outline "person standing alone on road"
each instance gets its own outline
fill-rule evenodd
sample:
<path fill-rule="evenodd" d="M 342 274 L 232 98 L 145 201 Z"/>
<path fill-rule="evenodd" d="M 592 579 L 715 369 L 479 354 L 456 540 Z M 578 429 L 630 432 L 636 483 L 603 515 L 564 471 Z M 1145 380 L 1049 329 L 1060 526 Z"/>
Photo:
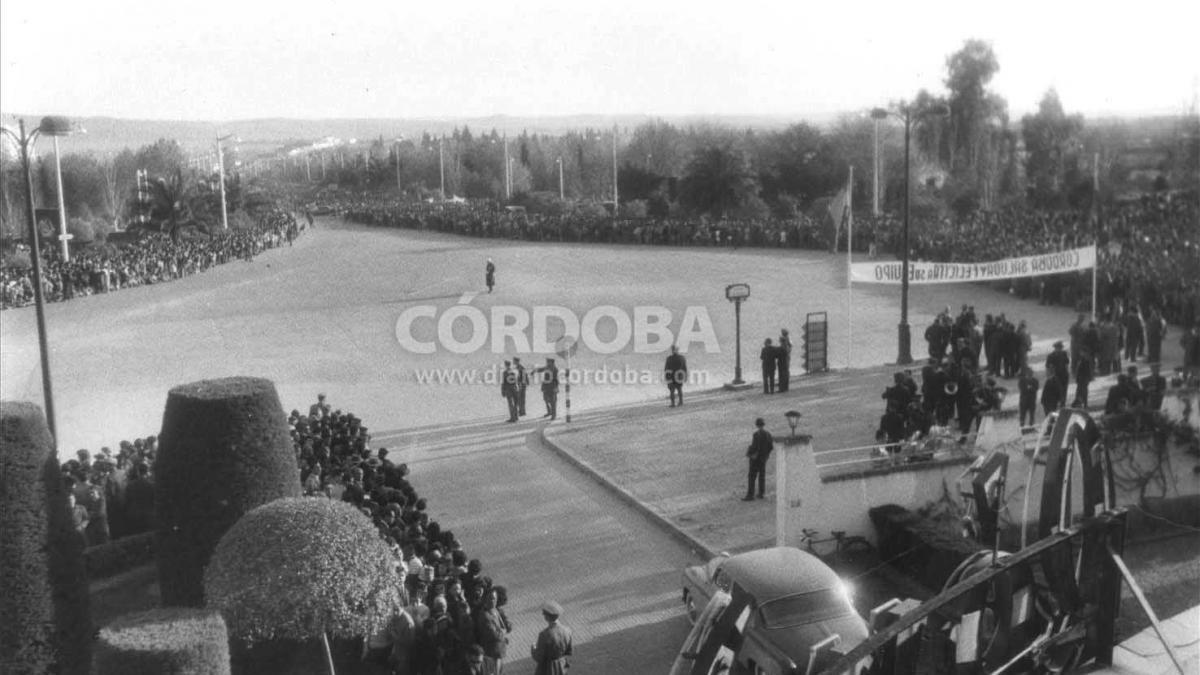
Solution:
<path fill-rule="evenodd" d="M 752 441 L 746 452 L 749 464 L 747 491 L 742 501 L 752 501 L 755 497 L 755 486 L 757 481 L 757 499 L 763 499 L 765 492 L 765 477 L 766 463 L 773 448 L 773 437 L 765 428 L 765 423 L 762 417 L 755 420 L 756 430 L 752 437 Z"/>
<path fill-rule="evenodd" d="M 495 266 L 493 260 L 489 257 L 487 260 L 485 268 L 485 282 L 489 293 L 492 293 L 495 282 Z"/>
<path fill-rule="evenodd" d="M 671 353 L 666 359 L 664 367 L 664 378 L 666 382 L 670 398 L 670 407 L 676 407 L 676 396 L 678 396 L 678 405 L 683 405 L 683 398 L 682 387 L 687 378 L 688 369 L 686 359 L 683 355 L 679 354 L 677 345 L 671 345 Z"/>

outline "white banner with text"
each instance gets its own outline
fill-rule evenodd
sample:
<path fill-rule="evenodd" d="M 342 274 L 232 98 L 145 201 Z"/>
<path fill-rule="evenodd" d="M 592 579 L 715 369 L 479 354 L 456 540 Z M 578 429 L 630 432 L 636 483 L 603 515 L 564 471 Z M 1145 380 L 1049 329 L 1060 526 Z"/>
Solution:
<path fill-rule="evenodd" d="M 1050 253 L 1018 257 L 995 261 L 974 263 L 909 262 L 909 284 L 930 284 L 987 281 L 1080 271 L 1093 268 L 1096 264 L 1096 247 L 1092 246 Z M 856 283 L 901 284 L 903 265 L 901 261 L 855 263 L 851 264 L 851 282 Z"/>

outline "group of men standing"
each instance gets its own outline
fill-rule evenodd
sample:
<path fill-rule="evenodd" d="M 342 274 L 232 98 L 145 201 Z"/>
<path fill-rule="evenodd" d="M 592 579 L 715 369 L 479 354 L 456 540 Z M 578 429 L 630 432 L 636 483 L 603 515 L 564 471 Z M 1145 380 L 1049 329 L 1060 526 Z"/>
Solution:
<path fill-rule="evenodd" d="M 532 380 L 539 381 L 547 412 L 542 416 L 555 421 L 557 414 L 557 398 L 559 387 L 559 379 L 558 370 L 554 358 L 546 358 L 546 365 L 529 371 L 522 365 L 519 357 L 515 357 L 510 361 L 504 361 L 504 369 L 501 375 L 501 395 L 506 400 L 509 417 L 507 422 L 514 423 L 526 414 L 526 392 Z"/>
<path fill-rule="evenodd" d="M 766 338 L 760 353 L 764 394 L 782 393 L 788 391 L 790 380 L 790 357 L 792 346 L 787 329 L 782 329 L 778 342 L 774 344 L 771 338 Z"/>

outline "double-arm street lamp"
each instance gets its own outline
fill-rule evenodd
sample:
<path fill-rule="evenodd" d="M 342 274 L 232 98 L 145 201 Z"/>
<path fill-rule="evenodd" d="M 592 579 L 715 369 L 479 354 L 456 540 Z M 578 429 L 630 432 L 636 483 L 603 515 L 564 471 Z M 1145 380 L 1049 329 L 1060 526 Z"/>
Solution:
<path fill-rule="evenodd" d="M 949 115 L 949 110 L 944 104 L 931 107 L 921 107 L 902 103 L 890 109 L 876 108 L 871 111 L 872 118 L 878 121 L 892 115 L 904 123 L 905 178 L 904 183 L 902 246 L 901 317 L 898 329 L 898 349 L 897 364 L 903 365 L 912 363 L 911 330 L 908 322 L 909 270 L 910 247 L 909 242 L 910 220 L 910 136 L 913 123 L 932 117 L 944 117 Z"/>
<path fill-rule="evenodd" d="M 47 334 L 45 316 L 39 232 L 37 227 L 33 196 L 33 180 L 29 157 L 29 151 L 38 135 L 47 135 L 55 137 L 69 133 L 70 121 L 62 117 L 44 117 L 38 127 L 27 135 L 24 120 L 18 120 L 18 133 L 7 127 L 0 127 L 3 133 L 15 141 L 19 148 L 21 164 L 25 175 L 25 192 L 29 241 L 41 365 L 44 405 L 48 429 L 57 445 L 57 438 L 50 369 Z M 61 225 L 65 234 L 65 212 L 60 212 Z M 62 195 L 60 182 L 59 187 L 59 198 L 61 203 Z M 62 239 L 63 247 L 67 247 L 67 239 Z M 66 257 L 64 249 L 64 262 Z"/>

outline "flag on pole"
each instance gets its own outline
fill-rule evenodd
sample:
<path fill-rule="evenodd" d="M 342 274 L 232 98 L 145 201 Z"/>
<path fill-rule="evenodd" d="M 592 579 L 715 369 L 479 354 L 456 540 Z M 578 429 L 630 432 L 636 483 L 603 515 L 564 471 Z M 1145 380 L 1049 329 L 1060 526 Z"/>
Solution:
<path fill-rule="evenodd" d="M 830 203 L 828 207 L 834 226 L 834 231 L 832 252 L 836 252 L 841 230 L 843 226 L 847 224 L 850 217 L 851 207 L 850 178 L 848 181 L 847 186 L 840 190 Z"/>

